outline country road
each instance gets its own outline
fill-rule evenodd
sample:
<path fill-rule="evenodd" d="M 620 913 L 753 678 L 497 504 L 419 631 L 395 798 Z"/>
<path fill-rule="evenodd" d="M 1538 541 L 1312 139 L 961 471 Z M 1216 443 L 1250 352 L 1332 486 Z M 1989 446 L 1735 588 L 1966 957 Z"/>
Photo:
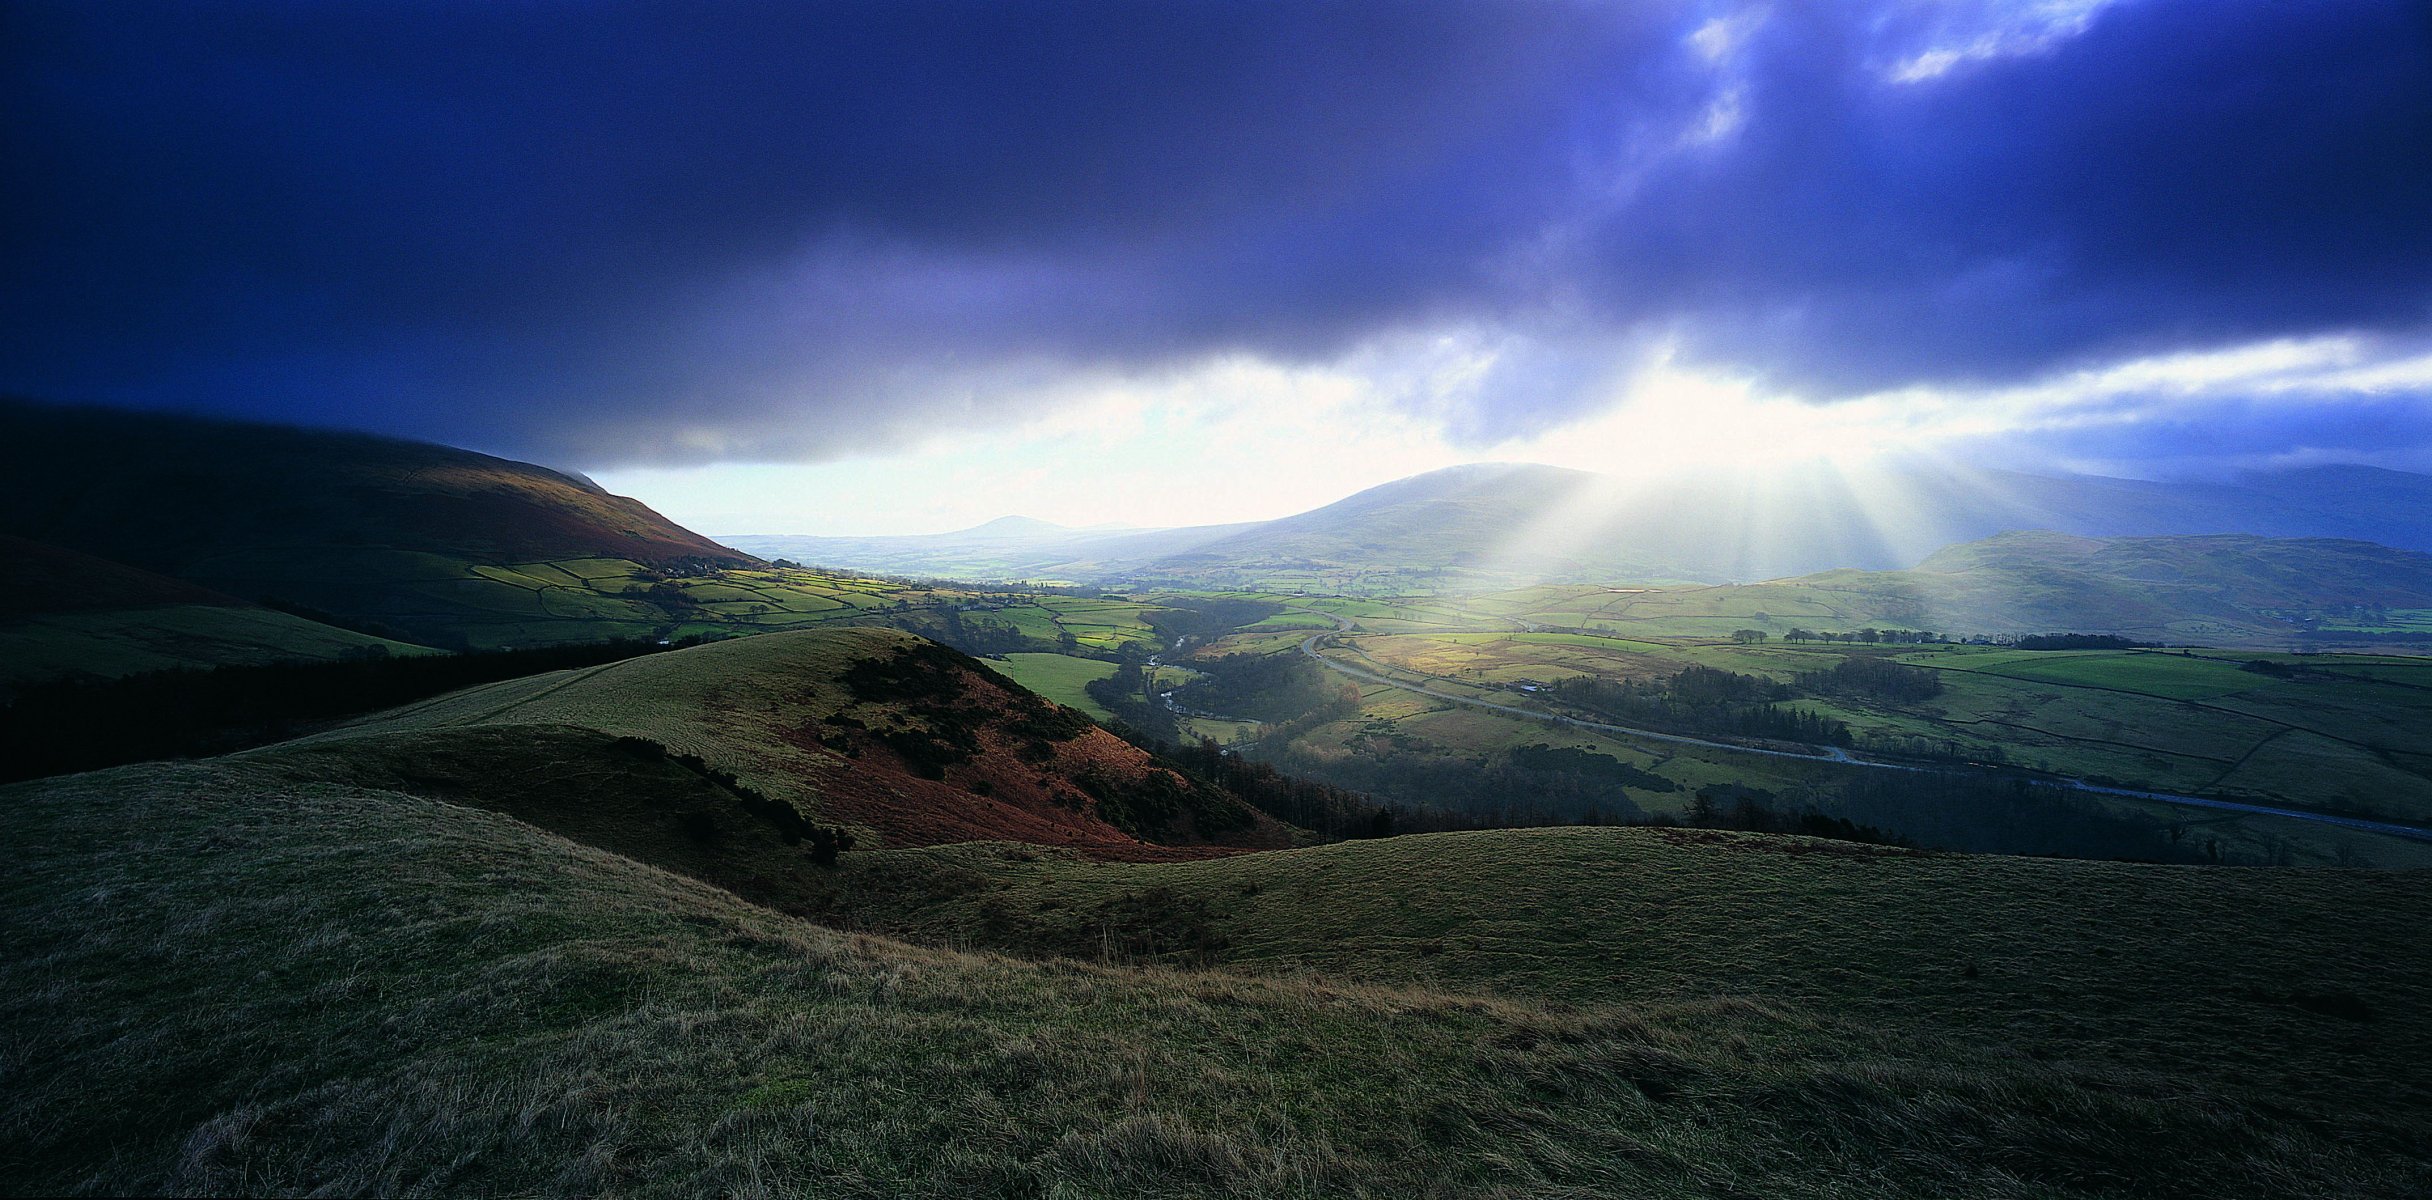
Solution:
<path fill-rule="evenodd" d="M 1945 769 L 1867 758 L 1836 747 L 1814 747 L 1804 750 L 1771 749 L 1654 730 L 1603 723 L 1464 696 L 1348 665 L 1319 653 L 1322 645 L 1356 626 L 1339 615 L 1306 609 L 1289 610 L 1334 620 L 1337 630 L 1312 634 L 1301 642 L 1299 651 L 1327 669 L 1349 677 L 1454 703 L 1537 721 L 1550 721 L 1577 728 L 1634 738 L 1724 750 L 1730 752 L 1882 770 L 1916 772 Z M 2295 819 L 2432 843 L 2432 829 L 2402 824 L 2187 795 L 2108 786 L 2070 777 L 2035 774 L 2034 780 L 2083 792 L 2220 811 Z M 2014 777 L 2019 773 L 1980 768 L 1989 772 Z"/>

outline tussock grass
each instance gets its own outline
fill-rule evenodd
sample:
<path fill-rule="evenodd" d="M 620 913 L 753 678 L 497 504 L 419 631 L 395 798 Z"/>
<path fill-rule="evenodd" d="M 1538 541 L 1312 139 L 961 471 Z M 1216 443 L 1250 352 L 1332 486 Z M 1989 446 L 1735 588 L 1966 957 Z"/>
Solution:
<path fill-rule="evenodd" d="M 0 893 L 7 1054 L 0 1106 L 0 1186 L 9 1191 L 1154 1196 L 1253 1195 L 2404 1195 L 2429 1183 L 2418 1147 L 2341 1136 L 2228 1092 L 1982 1052 L 1958 1040 L 1856 1033 L 1794 1005 L 1731 998 L 1589 1005 L 1351 982 L 1005 959 L 835 932 L 752 906 L 721 890 L 491 814 L 387 789 L 301 781 L 278 762 L 224 760 L 123 769 L 0 790 L 0 823 L 18 858 Z"/>

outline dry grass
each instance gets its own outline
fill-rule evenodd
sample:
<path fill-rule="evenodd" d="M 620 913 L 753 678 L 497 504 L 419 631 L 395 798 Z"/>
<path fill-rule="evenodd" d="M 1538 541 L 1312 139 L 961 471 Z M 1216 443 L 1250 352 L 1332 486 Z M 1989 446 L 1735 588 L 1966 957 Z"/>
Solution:
<path fill-rule="evenodd" d="M 394 791 L 303 782 L 273 763 L 228 761 L 126 769 L 0 791 L 7 844 L 19 849 L 6 888 L 0 1183 L 7 1191 L 1147 1196 L 1258 1195 L 2407 1195 L 2429 1184 L 2420 1147 L 2349 1138 L 2233 1094 L 2084 1064 L 2032 1063 L 1945 1040 L 1840 1023 L 1795 1005 L 1728 998 L 1578 1006 L 1352 983 L 1009 960 L 837 933 L 755 908 L 722 891 L 489 814 Z"/>

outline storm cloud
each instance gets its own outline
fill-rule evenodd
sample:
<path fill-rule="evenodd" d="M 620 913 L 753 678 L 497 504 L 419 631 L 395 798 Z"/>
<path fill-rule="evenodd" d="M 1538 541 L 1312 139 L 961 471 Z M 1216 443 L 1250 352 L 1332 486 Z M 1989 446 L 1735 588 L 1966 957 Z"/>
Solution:
<path fill-rule="evenodd" d="M 427 436 L 576 465 L 835 457 L 897 444 L 936 424 L 1007 422 L 1099 380 L 1173 371 L 1220 354 L 1319 364 L 1445 336 L 1514 348 L 1463 388 L 1412 391 L 1460 436 L 1486 442 L 1564 422 L 1609 399 L 1613 365 L 1652 345 L 1821 401 L 1904 386 L 1986 387 L 2134 356 L 2308 334 L 2411 339 L 2432 327 L 2432 13 L 2423 3 L 2237 4 L 2124 0 L 2070 5 L 1183 4 L 12 4 L 5 31 L 0 388 L 37 397 L 196 409 Z M 2382 395 L 2375 429 L 2419 428 L 2392 413 Z"/>

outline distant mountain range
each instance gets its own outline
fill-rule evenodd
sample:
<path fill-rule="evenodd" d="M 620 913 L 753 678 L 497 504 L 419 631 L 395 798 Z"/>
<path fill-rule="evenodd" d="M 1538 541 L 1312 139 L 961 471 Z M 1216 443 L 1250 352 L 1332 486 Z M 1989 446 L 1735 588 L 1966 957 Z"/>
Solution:
<path fill-rule="evenodd" d="M 1940 548 L 2011 531 L 2046 530 L 2088 537 L 2224 534 L 2355 540 L 2432 551 L 2432 476 L 2355 466 L 2313 467 L 2251 474 L 2229 482 L 2180 483 L 1907 464 L 1847 472 L 1818 468 L 1659 483 L 1530 464 L 1481 464 L 1436 471 L 1374 487 L 1315 510 L 1267 522 L 1137 531 L 1076 530 L 1028 520 L 924 537 L 860 538 L 736 535 L 721 540 L 749 552 L 842 568 L 977 579 L 1274 586 L 1303 582 L 1330 589 L 1395 590 L 1452 583 L 1510 584 L 1535 580 L 1745 582 L 1838 569 L 1891 570 L 1915 566 Z"/>
<path fill-rule="evenodd" d="M 1884 625 L 1994 634 L 2066 629 L 2255 643 L 2318 628 L 2416 630 L 2432 596 L 2432 477 L 2360 468 L 2316 468 L 2195 486 L 1913 467 L 1853 477 L 1793 472 L 1758 480 L 1659 486 L 1542 466 L 1489 464 L 1416 475 L 1280 521 L 1170 529 L 1071 528 L 1015 517 L 952 534 L 888 538 L 703 537 L 578 476 L 449 447 L 377 437 L 155 415 L 0 403 L 1 691 L 34 679 L 204 665 L 758 630 L 744 618 L 783 600 L 723 572 L 779 559 L 866 573 L 986 580 L 1065 581 L 1148 596 L 1168 588 L 1240 588 L 1356 595 L 1567 584 L 1630 594 L 1627 621 L 1684 632 Z M 800 601 L 823 610 L 860 607 L 830 595 Z M 908 623 L 920 613 L 870 611 L 868 621 Z M 939 615 L 967 601 L 930 596 Z"/>

